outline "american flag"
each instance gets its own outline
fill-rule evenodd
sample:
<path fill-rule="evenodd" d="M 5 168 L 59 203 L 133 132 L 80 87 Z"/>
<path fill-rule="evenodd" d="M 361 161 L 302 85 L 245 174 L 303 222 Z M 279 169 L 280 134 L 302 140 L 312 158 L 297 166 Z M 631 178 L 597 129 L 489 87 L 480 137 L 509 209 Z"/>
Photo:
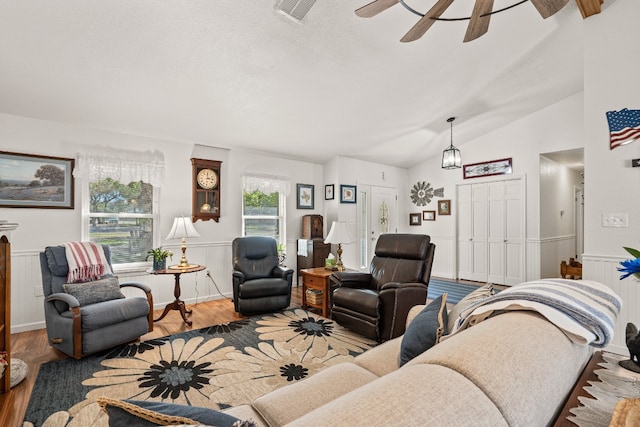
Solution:
<path fill-rule="evenodd" d="M 619 146 L 634 140 L 640 138 L 640 110 L 630 110 L 626 108 L 619 111 L 607 111 L 606 116 L 608 121 L 610 132 L 610 149 L 613 149 Z"/>

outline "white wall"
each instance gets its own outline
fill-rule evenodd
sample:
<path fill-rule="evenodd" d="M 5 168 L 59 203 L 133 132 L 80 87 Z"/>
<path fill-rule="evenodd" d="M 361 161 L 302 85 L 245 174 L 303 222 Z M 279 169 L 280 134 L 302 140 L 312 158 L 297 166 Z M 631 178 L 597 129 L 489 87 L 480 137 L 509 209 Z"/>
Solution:
<path fill-rule="evenodd" d="M 481 135 L 471 141 L 458 141 L 454 139 L 453 143 L 461 150 L 462 164 L 469 164 L 505 158 L 512 158 L 514 175 L 526 176 L 527 262 L 527 279 L 540 278 L 540 208 L 539 155 L 544 152 L 566 150 L 582 147 L 584 142 L 583 133 L 583 93 L 578 93 L 559 102 L 485 135 Z M 451 278 L 456 277 L 455 265 L 456 253 L 455 244 L 456 210 L 455 195 L 456 184 L 464 182 L 462 170 L 442 170 L 440 157 L 435 157 L 414 167 L 409 170 L 409 188 L 419 181 L 429 182 L 433 188 L 445 187 L 444 199 L 452 199 L 452 216 L 437 216 L 435 222 L 423 222 L 421 226 L 408 227 L 411 232 L 430 234 L 437 247 L 432 275 Z M 433 200 L 427 206 L 419 207 L 408 201 L 409 212 L 421 212 L 425 210 L 437 210 L 437 203 Z M 496 179 L 496 177 L 473 178 L 473 183 Z M 408 213 L 406 219 L 408 224 Z"/>
<path fill-rule="evenodd" d="M 164 154 L 166 179 L 160 190 L 160 244 L 179 254 L 179 242 L 164 240 L 175 216 L 191 214 L 191 157 L 210 158 L 223 161 L 221 176 L 221 215 L 219 224 L 213 221 L 198 221 L 194 224 L 201 237 L 188 242 L 187 258 L 192 262 L 207 266 L 224 296 L 231 296 L 231 240 L 241 234 L 241 176 L 246 173 L 263 173 L 288 177 L 291 183 L 291 193 L 287 201 L 287 266 L 296 268 L 296 250 L 295 239 L 301 236 L 301 216 L 308 214 L 323 214 L 324 182 L 322 165 L 242 151 L 217 149 L 183 142 L 169 141 L 78 127 L 21 117 L 0 114 L 0 150 L 15 152 L 74 158 L 79 153 L 87 153 L 108 147 L 109 150 L 146 151 L 158 150 Z M 46 245 L 55 245 L 81 238 L 81 215 L 80 180 L 76 179 L 75 206 L 74 210 L 0 208 L 0 218 L 20 224 L 12 234 L 12 331 L 17 332 L 44 327 L 43 304 L 38 254 Z M 202 272 L 182 276 L 182 298 L 189 303 L 222 296 Z M 139 273 L 119 273 L 121 280 L 139 280 L 152 286 L 156 309 L 173 300 L 173 278 Z M 296 209 L 296 183 L 315 185 L 315 210 Z"/>
<path fill-rule="evenodd" d="M 605 2 L 602 13 L 584 21 L 585 93 L 584 111 L 585 145 L 585 255 L 583 259 L 584 278 L 598 280 L 610 285 L 624 300 L 622 312 L 618 319 L 615 338 L 611 349 L 627 354 L 623 332 L 627 321 L 640 325 L 640 294 L 638 290 L 639 283 L 630 278 L 620 282 L 616 268 L 621 260 L 629 258 L 622 246 L 640 247 L 640 170 L 631 168 L 631 159 L 640 157 L 640 140 L 613 150 L 609 150 L 609 133 L 605 112 L 612 110 L 619 110 L 623 108 L 640 109 L 638 68 L 640 61 L 637 57 L 640 28 L 637 24 L 637 18 L 640 14 L 640 3 L 636 0 L 618 0 L 612 3 Z M 606 213 L 626 213 L 629 218 L 629 228 L 607 228 L 602 226 L 602 216 Z"/>

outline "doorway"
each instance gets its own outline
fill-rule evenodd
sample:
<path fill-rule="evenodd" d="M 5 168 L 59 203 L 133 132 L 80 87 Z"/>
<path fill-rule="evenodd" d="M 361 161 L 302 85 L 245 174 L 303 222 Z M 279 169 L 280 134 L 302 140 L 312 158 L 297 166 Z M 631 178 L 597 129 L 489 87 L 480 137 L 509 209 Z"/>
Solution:
<path fill-rule="evenodd" d="M 397 233 L 397 214 L 398 210 L 397 203 L 397 188 L 376 186 L 364 184 L 358 184 L 358 195 L 357 199 L 358 209 L 358 228 L 359 266 L 360 270 L 368 270 L 370 261 L 373 257 L 377 241 L 381 234 L 390 233 Z"/>

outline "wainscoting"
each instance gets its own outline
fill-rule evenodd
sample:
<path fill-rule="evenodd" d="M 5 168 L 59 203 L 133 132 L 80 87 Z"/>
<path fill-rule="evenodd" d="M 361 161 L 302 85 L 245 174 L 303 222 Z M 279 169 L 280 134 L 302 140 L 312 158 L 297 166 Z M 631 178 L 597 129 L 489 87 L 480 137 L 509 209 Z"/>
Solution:
<path fill-rule="evenodd" d="M 584 254 L 582 258 L 583 262 L 583 274 L 585 279 L 597 281 L 608 285 L 622 298 L 623 304 L 621 312 L 617 319 L 614 340 L 605 350 L 624 355 L 629 355 L 625 340 L 625 329 L 628 322 L 633 323 L 640 328 L 640 281 L 632 277 L 620 281 L 620 273 L 617 271 L 620 261 L 628 258 L 622 258 L 598 255 Z"/>

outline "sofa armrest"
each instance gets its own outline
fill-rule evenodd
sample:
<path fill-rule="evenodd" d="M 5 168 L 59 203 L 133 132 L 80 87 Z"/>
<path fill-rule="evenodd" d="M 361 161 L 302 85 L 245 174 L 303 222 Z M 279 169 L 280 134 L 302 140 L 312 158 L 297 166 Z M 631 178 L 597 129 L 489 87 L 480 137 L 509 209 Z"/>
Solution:
<path fill-rule="evenodd" d="M 380 306 L 379 310 L 381 318 L 386 319 L 381 323 L 383 328 L 380 332 L 380 338 L 383 340 L 388 340 L 404 334 L 407 316 L 410 310 L 413 306 L 426 303 L 427 289 L 425 285 L 417 283 L 386 283 L 379 293 Z"/>
<path fill-rule="evenodd" d="M 245 279 L 245 275 L 241 272 L 236 270 L 234 270 L 232 274 L 233 282 L 239 284 L 244 283 Z"/>
<path fill-rule="evenodd" d="M 147 285 L 139 282 L 124 282 L 120 283 L 120 288 L 127 287 L 132 287 L 137 288 L 143 291 L 148 294 L 152 293 L 151 292 L 151 288 Z"/>
<path fill-rule="evenodd" d="M 279 265 L 275 267 L 274 268 L 271 273 L 272 276 L 288 280 L 288 276 L 293 276 L 293 270 L 291 269 L 285 268 Z"/>
<path fill-rule="evenodd" d="M 80 307 L 80 304 L 76 297 L 72 296 L 71 294 L 63 293 L 54 293 L 50 295 L 44 300 L 48 303 L 52 303 L 55 301 L 61 301 L 68 305 L 69 309 Z"/>
<path fill-rule="evenodd" d="M 332 288 L 339 287 L 362 288 L 370 289 L 370 283 L 372 279 L 372 275 L 368 273 L 354 272 L 334 272 L 330 277 Z"/>
<path fill-rule="evenodd" d="M 386 291 L 391 291 L 401 289 L 407 289 L 414 288 L 426 290 L 426 286 L 422 283 L 416 282 L 403 283 L 393 282 L 388 282 L 383 285 L 380 289 L 381 292 Z"/>

